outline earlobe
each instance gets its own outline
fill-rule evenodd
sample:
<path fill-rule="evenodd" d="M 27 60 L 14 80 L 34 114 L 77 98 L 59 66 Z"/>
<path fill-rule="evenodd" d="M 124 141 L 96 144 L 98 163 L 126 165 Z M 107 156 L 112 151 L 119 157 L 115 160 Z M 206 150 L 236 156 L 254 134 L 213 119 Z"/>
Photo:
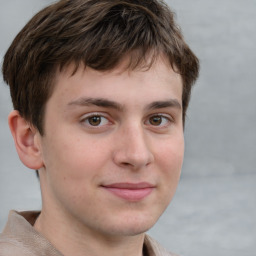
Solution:
<path fill-rule="evenodd" d="M 39 169 L 43 166 L 40 144 L 37 137 L 40 136 L 39 132 L 35 129 L 31 127 L 31 126 L 24 118 L 20 116 L 19 112 L 17 110 L 13 110 L 9 115 L 8 120 L 9 126 L 15 143 L 16 149 L 20 159 L 23 163 L 27 167 L 34 170 Z"/>

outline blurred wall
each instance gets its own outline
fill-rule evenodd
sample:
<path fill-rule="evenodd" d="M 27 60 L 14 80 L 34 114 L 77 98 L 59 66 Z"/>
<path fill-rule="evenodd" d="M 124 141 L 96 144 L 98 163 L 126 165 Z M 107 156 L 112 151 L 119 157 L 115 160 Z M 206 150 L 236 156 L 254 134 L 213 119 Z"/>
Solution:
<path fill-rule="evenodd" d="M 256 150 L 256 83 L 256 73 L 255 69 L 256 55 L 256 0 L 193 0 L 169 0 L 168 4 L 177 12 L 177 19 L 189 44 L 201 61 L 201 73 L 200 78 L 194 87 L 185 130 L 186 148 L 184 166 L 180 186 L 172 203 L 155 227 L 149 233 L 156 238 L 170 250 L 186 255 L 212 255 L 255 256 L 256 244 L 256 172 L 255 168 Z M 0 204 L 0 230 L 6 221 L 9 209 L 40 209 L 40 194 L 39 185 L 34 172 L 22 166 L 16 154 L 11 136 L 7 124 L 7 115 L 12 108 L 7 86 L 0 79 Z M 1 0 L 0 7 L 0 55 L 1 59 L 14 37 L 34 13 L 52 1 L 48 0 Z"/>

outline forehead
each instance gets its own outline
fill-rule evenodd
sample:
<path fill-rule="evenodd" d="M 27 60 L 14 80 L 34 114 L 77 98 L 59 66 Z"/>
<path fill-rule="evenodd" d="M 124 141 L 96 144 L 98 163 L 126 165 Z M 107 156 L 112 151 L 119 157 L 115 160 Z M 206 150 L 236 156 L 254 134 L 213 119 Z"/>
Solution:
<path fill-rule="evenodd" d="M 150 65 L 150 59 L 146 60 L 145 65 L 138 66 L 137 68 L 133 69 L 128 68 L 129 58 L 128 56 L 120 62 L 118 66 L 110 70 L 104 71 L 100 71 L 81 65 L 77 67 L 73 64 L 72 64 L 57 72 L 53 94 L 63 96 L 61 97 L 68 96 L 69 98 L 76 97 L 80 94 L 89 96 L 102 96 L 112 98 L 120 94 L 120 91 L 125 91 L 124 98 L 133 100 L 131 96 L 154 96 L 154 94 L 162 95 L 174 93 L 176 98 L 177 97 L 180 101 L 182 93 L 182 79 L 180 75 L 173 70 L 167 59 L 161 56 Z"/>

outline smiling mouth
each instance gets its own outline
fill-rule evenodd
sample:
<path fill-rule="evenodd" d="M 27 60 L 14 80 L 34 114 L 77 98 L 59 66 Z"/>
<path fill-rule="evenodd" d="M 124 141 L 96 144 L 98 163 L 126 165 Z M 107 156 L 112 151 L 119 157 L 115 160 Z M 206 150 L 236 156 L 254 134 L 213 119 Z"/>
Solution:
<path fill-rule="evenodd" d="M 118 197 L 129 201 L 138 201 L 142 200 L 151 194 L 155 187 L 151 184 L 143 182 L 144 183 L 117 183 L 101 186 L 109 192 Z"/>

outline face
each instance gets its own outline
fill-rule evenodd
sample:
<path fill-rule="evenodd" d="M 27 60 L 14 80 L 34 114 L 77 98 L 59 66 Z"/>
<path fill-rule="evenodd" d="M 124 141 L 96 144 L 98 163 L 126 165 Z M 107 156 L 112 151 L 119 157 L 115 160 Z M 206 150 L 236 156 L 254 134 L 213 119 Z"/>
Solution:
<path fill-rule="evenodd" d="M 149 70 L 124 71 L 121 65 L 112 71 L 101 72 L 88 68 L 80 68 L 73 76 L 71 67 L 57 74 L 55 89 L 46 106 L 44 134 L 39 140 L 43 165 L 40 171 L 43 202 L 43 209 L 49 216 L 53 215 L 66 223 L 73 224 L 90 232 L 95 232 L 109 236 L 132 235 L 141 233 L 152 227 L 168 205 L 174 194 L 179 180 L 183 157 L 184 146 L 182 116 L 182 83 L 180 75 L 174 72 L 165 60 L 159 58 Z"/>

